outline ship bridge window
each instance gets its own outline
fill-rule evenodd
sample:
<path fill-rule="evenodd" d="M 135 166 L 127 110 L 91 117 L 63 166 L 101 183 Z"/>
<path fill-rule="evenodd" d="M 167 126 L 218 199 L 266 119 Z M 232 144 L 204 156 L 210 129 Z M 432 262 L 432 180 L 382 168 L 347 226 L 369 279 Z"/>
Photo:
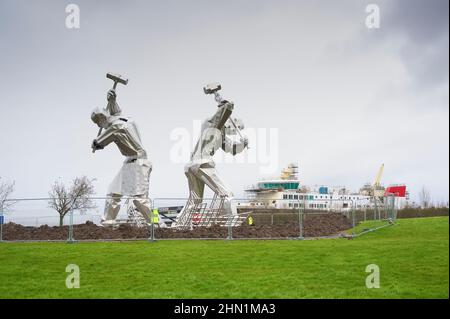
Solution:
<path fill-rule="evenodd" d="M 294 195 L 294 199 L 298 199 L 298 195 Z"/>
<path fill-rule="evenodd" d="M 285 193 L 283 196 L 283 199 L 287 199 L 288 197 Z"/>
<path fill-rule="evenodd" d="M 292 190 L 298 189 L 299 185 L 299 183 L 263 183 L 262 186 L 267 189 L 276 189 L 281 188 L 285 189 Z"/>

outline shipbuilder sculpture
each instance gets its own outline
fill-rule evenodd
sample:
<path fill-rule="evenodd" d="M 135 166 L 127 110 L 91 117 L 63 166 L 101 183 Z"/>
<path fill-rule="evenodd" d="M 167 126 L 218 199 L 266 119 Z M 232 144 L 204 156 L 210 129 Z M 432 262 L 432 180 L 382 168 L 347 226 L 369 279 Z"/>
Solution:
<path fill-rule="evenodd" d="M 208 226 L 222 222 L 230 222 L 230 216 L 237 216 L 236 208 L 232 204 L 232 199 L 233 195 L 229 188 L 223 182 L 216 170 L 213 156 L 217 150 L 221 148 L 225 152 L 235 155 L 241 152 L 248 147 L 248 139 L 242 135 L 240 130 L 243 129 L 243 123 L 230 117 L 235 106 L 232 102 L 222 99 L 218 92 L 221 88 L 221 84 L 215 83 L 207 85 L 204 89 L 205 94 L 214 94 L 216 102 L 218 103 L 217 108 L 213 116 L 205 120 L 202 124 L 200 137 L 191 155 L 190 161 L 185 167 L 185 174 L 188 180 L 189 188 L 189 199 L 173 225 L 174 227 L 185 228 L 196 226 Z M 203 201 L 205 184 L 214 192 L 214 200 L 207 206 Z M 239 135 L 240 139 L 235 141 L 229 137 L 233 135 Z"/>
<path fill-rule="evenodd" d="M 127 84 L 128 80 L 118 75 L 108 73 L 106 76 L 114 81 L 114 86 L 107 94 L 107 99 L 108 103 L 105 109 L 96 109 L 91 113 L 91 120 L 99 126 L 98 136 L 92 142 L 92 148 L 93 152 L 100 150 L 113 142 L 117 145 L 121 154 L 125 156 L 125 160 L 121 169 L 112 182 L 109 187 L 102 222 L 103 226 L 114 226 L 116 223 L 116 218 L 119 212 L 121 199 L 125 196 L 130 199 L 147 223 L 150 222 L 151 205 L 148 196 L 150 175 L 152 170 L 152 164 L 147 158 L 147 154 L 142 144 L 138 128 L 135 122 L 130 119 L 121 115 L 122 111 L 117 103 L 116 88 L 117 83 Z"/>

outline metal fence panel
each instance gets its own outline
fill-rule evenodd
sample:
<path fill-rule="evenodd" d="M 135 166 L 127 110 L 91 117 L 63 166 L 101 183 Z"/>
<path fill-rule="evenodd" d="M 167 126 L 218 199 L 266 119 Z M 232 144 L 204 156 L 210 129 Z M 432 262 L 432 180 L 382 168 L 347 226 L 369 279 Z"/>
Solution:
<path fill-rule="evenodd" d="M 123 198 L 115 227 L 104 227 L 100 224 L 106 198 L 93 198 L 96 207 L 84 213 L 74 211 L 60 219 L 56 211 L 49 208 L 48 199 L 32 199 L 15 200 L 15 204 L 7 211 L 0 213 L 6 223 L 0 228 L 0 240 L 13 241 L 66 241 L 70 242 L 104 240 L 146 240 L 150 241 L 172 239 L 260 239 L 265 238 L 296 239 L 346 236 L 351 233 L 357 235 L 366 231 L 394 221 L 397 216 L 397 211 L 393 209 L 392 202 L 387 200 L 385 205 L 379 205 L 374 209 L 356 209 L 352 207 L 338 211 L 319 209 L 313 209 L 303 201 L 288 205 L 280 199 L 282 209 L 266 206 L 253 206 L 249 199 L 235 199 L 233 203 L 237 208 L 238 216 L 220 216 L 215 220 L 207 215 L 200 215 L 208 211 L 203 210 L 191 216 L 189 227 L 179 228 L 170 227 L 175 223 L 177 216 L 188 200 L 184 198 L 157 198 L 151 199 L 152 212 L 158 211 L 158 222 L 151 217 L 151 223 L 143 223 L 131 202 Z M 207 208 L 213 199 L 204 199 L 204 204 Z M 203 222 L 208 218 L 208 223 Z"/>

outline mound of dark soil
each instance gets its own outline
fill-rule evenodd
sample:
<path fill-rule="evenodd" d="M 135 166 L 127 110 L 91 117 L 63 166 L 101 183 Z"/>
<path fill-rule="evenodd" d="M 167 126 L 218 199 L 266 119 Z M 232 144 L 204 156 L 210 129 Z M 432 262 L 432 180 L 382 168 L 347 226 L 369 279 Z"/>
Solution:
<path fill-rule="evenodd" d="M 150 232 L 148 228 L 139 228 L 128 225 L 121 225 L 116 229 L 106 228 L 90 222 L 84 224 L 74 225 L 73 230 L 75 240 L 142 239 L 149 238 Z M 3 240 L 67 240 L 69 231 L 69 226 L 64 226 L 60 227 L 56 226 L 51 227 L 46 225 L 35 227 L 24 226 L 12 223 L 8 223 L 3 226 Z M 345 230 L 351 228 L 351 221 L 344 215 L 337 213 L 332 213 L 328 214 L 324 214 L 304 215 L 303 237 L 313 237 L 333 235 Z M 299 237 L 299 225 L 298 220 L 275 225 L 256 224 L 251 226 L 246 225 L 238 227 L 233 227 L 233 238 L 270 238 Z M 170 238 L 226 238 L 229 230 L 225 227 L 213 226 L 211 227 L 198 227 L 191 230 L 180 230 L 168 228 L 155 229 L 155 239 Z"/>
<path fill-rule="evenodd" d="M 148 229 L 133 227 L 129 225 L 121 225 L 116 229 L 107 228 L 99 226 L 89 221 L 84 224 L 74 225 L 73 228 L 73 235 L 76 240 L 101 239 L 128 239 L 147 238 L 149 233 Z M 3 240 L 67 240 L 69 233 L 69 226 L 55 226 L 51 227 L 47 225 L 43 225 L 39 227 L 24 226 L 13 223 L 10 223 L 3 225 Z"/>

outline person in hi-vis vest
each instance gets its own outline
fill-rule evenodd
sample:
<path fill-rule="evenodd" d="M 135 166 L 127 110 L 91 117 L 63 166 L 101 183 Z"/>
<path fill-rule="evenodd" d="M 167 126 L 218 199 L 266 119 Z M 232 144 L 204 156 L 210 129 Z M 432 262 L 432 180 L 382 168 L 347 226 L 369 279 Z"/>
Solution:
<path fill-rule="evenodd" d="M 152 213 L 151 220 L 154 225 L 157 225 L 162 228 L 168 227 L 167 226 L 163 220 L 159 218 L 159 210 L 156 208 L 152 210 Z"/>

